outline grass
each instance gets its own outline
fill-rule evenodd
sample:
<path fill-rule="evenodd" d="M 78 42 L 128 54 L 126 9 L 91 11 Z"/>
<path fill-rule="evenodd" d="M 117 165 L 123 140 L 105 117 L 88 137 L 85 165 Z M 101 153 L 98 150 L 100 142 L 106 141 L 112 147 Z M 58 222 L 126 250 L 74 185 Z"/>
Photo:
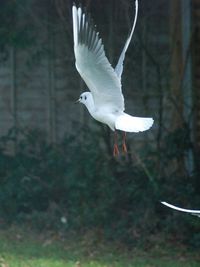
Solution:
<path fill-rule="evenodd" d="M 34 233 L 33 231 L 23 230 L 16 228 L 11 228 L 8 230 L 0 230 L 0 267 L 162 267 L 196 267 L 200 266 L 200 258 L 198 253 L 190 253 L 184 248 L 177 248 L 168 246 L 164 247 L 157 246 L 149 251 L 143 251 L 135 249 L 129 250 L 129 251 L 119 245 L 109 244 L 104 241 L 97 239 L 94 235 L 90 233 L 85 236 L 69 238 L 63 236 L 59 236 L 53 233 L 43 234 Z"/>

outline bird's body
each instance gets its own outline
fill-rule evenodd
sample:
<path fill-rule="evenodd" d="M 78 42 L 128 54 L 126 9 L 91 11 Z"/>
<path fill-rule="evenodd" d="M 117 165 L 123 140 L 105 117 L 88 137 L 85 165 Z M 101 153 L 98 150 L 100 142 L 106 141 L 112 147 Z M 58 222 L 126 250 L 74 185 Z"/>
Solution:
<path fill-rule="evenodd" d="M 93 118 L 100 122 L 105 124 L 109 126 L 111 130 L 115 131 L 116 128 L 115 123 L 118 117 L 121 112 L 116 110 L 115 112 L 115 110 L 111 111 L 103 108 L 101 109 L 96 110 L 93 114 L 91 114 Z"/>
<path fill-rule="evenodd" d="M 94 100 L 92 94 L 89 92 L 84 92 L 80 97 L 80 102 L 84 103 L 90 114 L 94 119 L 102 123 L 107 124 L 110 128 L 110 129 L 114 131 L 115 129 L 115 122 L 118 116 L 122 113 L 119 109 L 114 109 L 113 107 L 113 110 L 106 106 L 100 107 L 102 108 L 97 108 L 94 103 Z"/>
<path fill-rule="evenodd" d="M 133 34 L 137 18 L 138 6 L 138 0 L 135 1 L 136 9 L 136 13 L 133 25 L 132 30 L 126 42 L 115 69 L 114 70 L 105 55 L 103 44 L 99 36 L 89 17 L 83 12 L 81 7 L 77 8 L 74 4 L 72 9 L 73 19 L 74 48 L 76 63 L 76 67 L 81 76 L 90 90 L 91 91 L 82 93 L 79 99 L 79 102 L 84 104 L 87 108 L 90 114 L 94 119 L 107 125 L 108 125 L 112 131 L 119 130 L 127 132 L 138 132 L 147 130 L 153 125 L 153 118 L 146 118 L 134 117 L 125 113 L 124 110 L 124 99 L 121 88 L 121 76 L 123 69 L 123 63 L 126 51 L 128 47 Z"/>

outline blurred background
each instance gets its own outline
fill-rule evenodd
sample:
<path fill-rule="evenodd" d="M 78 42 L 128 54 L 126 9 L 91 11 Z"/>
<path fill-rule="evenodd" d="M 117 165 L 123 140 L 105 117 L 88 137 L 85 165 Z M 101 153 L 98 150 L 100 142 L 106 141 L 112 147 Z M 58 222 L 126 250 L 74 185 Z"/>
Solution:
<path fill-rule="evenodd" d="M 66 233 L 72 231 L 76 232 L 95 231 L 98 236 L 111 240 L 116 240 L 129 245 L 146 245 L 151 244 L 159 239 L 177 241 L 196 248 L 200 247 L 200 222 L 198 218 L 170 210 L 160 204 L 161 199 L 185 208 L 200 209 L 200 51 L 199 47 L 200 35 L 200 0 L 139 0 L 139 14 L 135 32 L 126 56 L 122 81 L 127 113 L 137 116 L 153 116 L 155 123 L 148 132 L 127 135 L 128 155 L 117 158 L 112 157 L 113 135 L 109 128 L 93 120 L 84 106 L 74 104 L 80 93 L 87 89 L 75 68 L 73 45 L 71 8 L 73 3 L 69 0 L 1 0 L 0 5 L 0 227 L 15 224 L 26 224 L 38 230 L 52 229 Z M 91 13 L 104 44 L 106 53 L 112 65 L 116 64 L 132 25 L 135 13 L 133 0 L 82 0 L 82 4 Z"/>

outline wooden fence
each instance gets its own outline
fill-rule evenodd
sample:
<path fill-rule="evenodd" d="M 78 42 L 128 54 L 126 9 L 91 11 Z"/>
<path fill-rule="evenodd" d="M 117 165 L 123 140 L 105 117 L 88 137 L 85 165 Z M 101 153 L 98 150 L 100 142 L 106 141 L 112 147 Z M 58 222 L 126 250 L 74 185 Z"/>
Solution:
<path fill-rule="evenodd" d="M 19 8 L 16 23 L 21 24 L 37 24 L 33 43 L 24 48 L 13 46 L 8 46 L 6 59 L 1 55 L 0 70 L 0 136 L 5 135 L 11 127 L 19 127 L 32 129 L 37 128 L 47 133 L 49 140 L 56 142 L 61 140 L 65 134 L 69 134 L 82 123 L 94 124 L 83 107 L 74 105 L 74 101 L 78 98 L 80 92 L 84 90 L 84 85 L 75 69 L 74 60 L 72 34 L 72 25 L 70 9 L 66 16 L 66 25 L 60 17 L 52 22 L 51 12 L 41 12 L 37 6 L 33 5 L 34 1 L 29 1 L 31 6 Z M 170 121 L 173 116 L 171 108 L 173 104 L 169 101 L 170 65 L 170 16 L 169 1 L 157 1 L 141 3 L 138 21 L 135 34 L 126 57 L 124 72 L 122 81 L 127 111 L 138 116 L 153 116 L 155 120 L 154 129 L 147 134 L 154 140 L 160 140 L 165 129 L 170 126 Z M 118 56 L 123 46 L 133 20 L 132 2 L 126 0 L 126 6 L 119 2 L 115 9 L 112 19 L 106 18 L 99 19 L 98 9 L 93 6 L 93 11 L 101 30 L 100 34 L 104 40 L 106 50 L 116 62 Z M 108 19 L 113 23 L 108 28 Z M 135 138 L 146 138 L 145 134 Z"/>

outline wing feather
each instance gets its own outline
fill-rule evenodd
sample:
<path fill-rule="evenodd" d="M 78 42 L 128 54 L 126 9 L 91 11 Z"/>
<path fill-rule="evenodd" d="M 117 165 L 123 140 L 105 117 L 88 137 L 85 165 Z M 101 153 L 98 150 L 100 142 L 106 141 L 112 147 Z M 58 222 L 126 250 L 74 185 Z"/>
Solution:
<path fill-rule="evenodd" d="M 121 80 L 121 76 L 123 71 L 123 64 L 125 57 L 126 52 L 128 48 L 134 32 L 136 24 L 138 13 L 138 0 L 135 0 L 135 16 L 132 28 L 129 36 L 128 37 L 121 54 L 119 58 L 118 62 L 115 68 L 115 71 L 120 80 Z"/>
<path fill-rule="evenodd" d="M 74 4 L 72 9 L 73 21 L 74 47 L 76 63 L 76 67 L 78 71 L 90 90 L 92 94 L 94 99 L 95 105 L 98 108 L 106 107 L 110 109 L 124 110 L 124 99 L 121 90 L 121 83 L 110 63 L 105 55 L 104 48 L 102 41 L 99 37 L 99 33 L 95 31 L 95 29 L 89 16 L 83 12 L 81 7 L 77 8 Z"/>
<path fill-rule="evenodd" d="M 163 205 L 168 206 L 168 207 L 173 209 L 176 210 L 183 212 L 193 214 L 191 215 L 195 215 L 199 217 L 200 217 L 200 210 L 193 210 L 181 208 L 173 205 L 166 202 L 161 202 Z"/>

